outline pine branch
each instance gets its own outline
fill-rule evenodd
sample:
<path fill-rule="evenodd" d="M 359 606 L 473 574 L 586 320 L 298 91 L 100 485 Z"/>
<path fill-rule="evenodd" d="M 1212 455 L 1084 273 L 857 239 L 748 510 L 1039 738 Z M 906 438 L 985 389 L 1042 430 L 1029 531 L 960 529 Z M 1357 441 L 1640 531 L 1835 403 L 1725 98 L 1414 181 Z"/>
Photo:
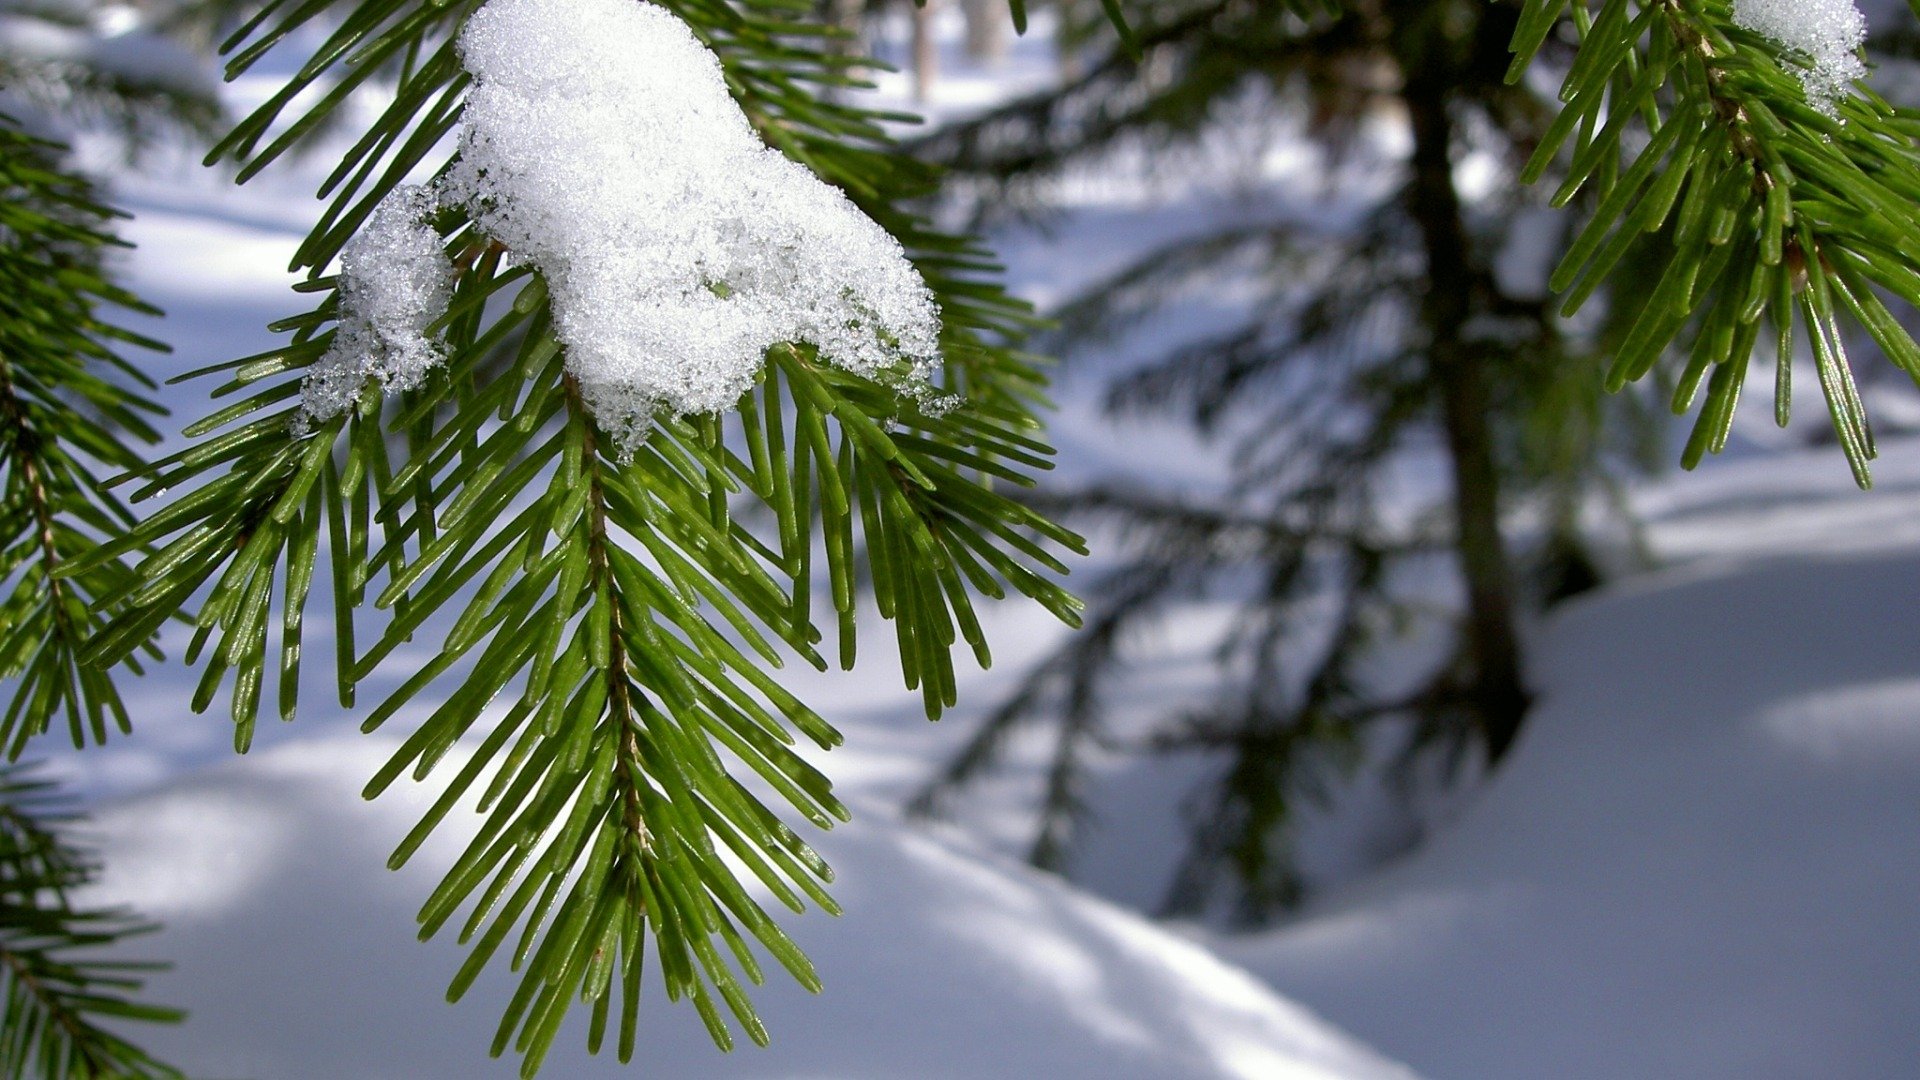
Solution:
<path fill-rule="evenodd" d="M 720 56 L 734 96 L 765 138 L 837 185 L 904 242 L 943 309 L 944 400 L 904 391 L 906 370 L 851 374 L 808 346 L 776 348 L 734 412 L 657 418 L 644 442 L 619 441 L 597 423 L 567 367 L 546 278 L 456 206 L 431 221 L 455 274 L 446 315 L 431 327 L 445 358 L 407 392 L 384 396 L 375 381 L 344 414 L 316 421 L 298 401 L 306 373 L 339 340 L 340 280 L 325 273 L 374 210 L 455 131 L 470 82 L 450 44 L 474 5 L 354 4 L 310 62 L 213 153 L 240 160 L 242 180 L 301 143 L 376 69 L 398 73 L 393 106 L 371 124 L 325 187 L 331 205 L 295 257 L 318 303 L 282 324 L 286 346 L 195 373 L 225 375 L 213 396 L 238 398 L 187 428 L 191 446 L 127 478 L 147 517 L 64 572 L 71 574 L 144 550 L 118 597 L 125 605 L 83 659 L 116 661 L 193 596 L 203 597 L 187 659 L 204 664 L 194 708 L 228 697 L 239 750 L 249 746 L 278 649 L 278 711 L 297 714 L 305 612 L 329 577 L 341 703 L 404 644 L 426 633 L 440 641 L 425 664 L 364 717 L 370 731 L 421 699 L 435 703 L 366 792 L 429 775 L 458 741 L 478 740 L 473 756 L 391 859 L 399 866 L 461 806 L 480 811 L 475 837 L 420 912 L 423 936 L 454 930 L 473 950 L 449 991 L 458 998 L 501 952 L 522 977 L 493 1045 L 535 1072 L 574 1001 L 591 1003 L 590 1048 L 599 1050 L 620 1004 L 619 1056 L 633 1056 L 642 955 L 655 952 L 670 997 L 689 999 L 717 1044 L 768 1038 L 745 993 L 769 956 L 806 987 L 818 985 L 810 965 L 737 880 L 748 873 L 791 910 L 834 909 L 826 864 L 774 812 L 775 801 L 824 829 L 847 815 L 824 777 L 790 748 L 798 735 L 829 748 L 841 737 L 769 673 L 795 657 L 825 668 L 816 610 L 832 608 L 841 665 L 854 664 L 855 581 L 872 581 L 880 614 L 895 624 L 902 668 L 934 718 L 956 700 L 953 648 L 962 641 L 989 663 L 974 598 L 1024 594 L 1072 622 L 1079 604 L 1054 581 L 1081 540 L 1003 493 L 1051 464 L 1033 415 L 1044 380 L 1016 344 L 1033 320 L 995 284 L 979 250 L 898 208 L 932 182 L 927 169 L 896 156 L 874 116 L 817 98 L 856 61 L 819 52 L 809 27 L 780 2 L 676 9 Z M 228 43 L 237 75 L 319 13 L 320 6 L 273 3 Z M 327 78 L 335 88 L 295 115 L 293 98 Z M 823 553 L 830 596 L 814 597 L 815 562 Z"/>
<path fill-rule="evenodd" d="M 109 960 L 102 953 L 126 939 L 155 929 L 122 911 L 75 907 L 69 893 L 93 881 L 96 869 L 58 835 L 55 826 L 73 820 L 49 782 L 33 780 L 24 768 L 0 768 L 0 1034 L 0 1075 L 61 1080 L 76 1078 L 178 1078 L 182 1075 L 103 1025 L 130 1021 L 175 1023 L 184 1015 L 177 1010 L 144 1004 L 132 996 L 142 985 L 141 975 L 158 965 Z"/>
<path fill-rule="evenodd" d="M 1204 129 L 1222 95 L 1243 82 L 1249 67 L 1257 67 L 1276 83 L 1296 74 L 1336 68 L 1365 43 L 1352 20 L 1330 19 L 1340 5 L 1309 0 L 1283 0 L 1256 5 L 1210 2 L 1171 5 L 1144 18 L 1135 35 L 1137 54 L 1117 48 L 1061 87 L 1032 93 L 933 132 L 908 146 L 915 156 L 938 164 L 957 180 L 981 180 L 994 201 L 1019 200 L 1033 185 L 1072 167 L 1124 146 L 1145 144 L 1162 153 Z M 1179 78 L 1146 79 L 1142 71 L 1178 66 Z M 978 197 L 978 212 L 989 212 L 988 198 Z"/>
<path fill-rule="evenodd" d="M 1176 418 L 1229 449 L 1229 483 L 1216 497 L 1166 496 L 1113 486 L 1038 495 L 1036 505 L 1109 538 L 1121 567 L 1092 589 L 1089 622 L 1109 641 L 1150 628 L 1176 603 L 1233 599 L 1236 617 L 1217 645 L 1220 687 L 1209 701 L 1145 720 L 1150 734 L 1121 753 L 1203 750 L 1218 757 L 1217 781 L 1194 792 L 1191 843 L 1168 904 L 1191 909 L 1233 880 L 1245 914 L 1293 899 L 1298 883 L 1286 849 L 1295 804 L 1352 757 L 1355 733 L 1380 720 L 1406 724 L 1438 748 L 1472 745 L 1459 671 L 1443 663 L 1417 695 L 1365 675 L 1362 661 L 1383 641 L 1421 625 L 1453 633 L 1452 601 L 1423 602 L 1418 585 L 1454 544 L 1441 514 L 1385 527 L 1378 489 L 1441 434 L 1431 355 L 1436 331 L 1421 307 L 1439 280 L 1463 301 L 1453 339 L 1490 373 L 1500 483 L 1512 504 L 1538 498 L 1558 507 L 1557 526 L 1579 531 L 1567 512 L 1631 467 L 1618 436 L 1638 433 L 1639 395 L 1603 399 L 1596 362 L 1612 339 L 1609 322 L 1567 327 L 1542 300 L 1515 293 L 1493 268 L 1525 196 L 1490 197 L 1456 225 L 1472 231 L 1451 260 L 1433 263 L 1405 186 L 1363 202 L 1345 191 L 1328 205 L 1259 214 L 1158 247 L 1066 304 L 1058 347 L 1096 353 L 1109 336 L 1161 314 L 1191 318 L 1193 298 L 1233 297 L 1208 309 L 1205 328 L 1107 383 L 1108 409 Z M 1144 31 L 1156 61 L 1152 93 L 1198 117 L 1251 96 L 1312 120 L 1307 132 L 1337 160 L 1350 121 L 1383 93 L 1408 94 L 1395 35 L 1419 20 L 1417 41 L 1448 50 L 1443 102 L 1475 149 L 1500 162 L 1552 120 L 1530 90 L 1502 82 L 1514 13 L 1473 3 L 1354 4 L 1332 21 L 1291 22 L 1273 5 L 1255 5 L 1161 38 Z M 1087 747 L 1114 743 L 1105 700 L 1126 666 L 1118 652 L 1077 665 L 1078 638 L 1045 655 L 916 804 L 931 810 L 954 788 L 990 770 L 1013 730 L 1057 722 L 1054 761 L 1035 826 L 1037 853 L 1058 861 L 1071 838 L 1079 799 L 1075 778 Z M 1076 99 L 1076 84 L 985 119 L 962 136 L 987 147 L 1008 131 L 1037 130 L 1063 153 L 1049 168 L 1118 144 L 1201 143 L 1218 128 L 1181 129 L 1142 109 L 1104 131 L 1109 114 Z M 1124 585 L 1178 567 L 1186 574 L 1150 605 L 1133 602 Z M 1212 40 L 1264 25 L 1239 39 L 1265 48 L 1213 51 Z M 987 156 L 969 164 L 1022 176 L 1022 161 Z M 1307 611 L 1329 596 L 1343 610 L 1330 627 Z M 1333 53 L 1322 67 L 1293 46 L 1310 37 Z M 1070 140 L 1088 130 L 1100 136 L 1080 147 Z"/>
<path fill-rule="evenodd" d="M 9 241 L 0 247 L 0 587 L 0 678 L 19 680 L 0 719 L 0 743 L 9 759 L 17 759 L 29 741 L 64 713 L 75 746 L 106 741 L 110 727 L 130 732 L 130 717 L 107 670 L 82 663 L 79 656 L 105 623 L 109 597 L 127 581 L 128 567 L 115 560 L 103 561 L 86 573 L 67 576 L 72 562 L 133 520 L 92 471 L 100 464 L 118 470 L 140 466 L 141 456 L 122 436 L 149 443 L 158 437 L 146 418 L 163 410 L 126 384 L 151 385 L 109 347 L 116 343 L 162 348 L 101 320 L 104 306 L 153 312 L 105 278 L 99 252 L 119 242 L 102 228 L 112 213 L 98 204 L 86 183 L 57 171 L 58 146 L 28 138 L 0 117 L 0 235 Z M 132 645 L 155 656 L 150 635 Z M 137 674 L 140 667 L 130 650 L 126 666 Z"/>
<path fill-rule="evenodd" d="M 1810 340 L 1820 387 L 1857 482 L 1869 486 L 1874 440 L 1844 344 L 1844 323 L 1860 325 L 1896 367 L 1920 381 L 1920 348 L 1881 299 L 1884 292 L 1910 307 L 1920 306 L 1920 279 L 1910 267 L 1920 221 L 1910 210 L 1920 189 L 1920 150 L 1905 114 L 1861 85 L 1833 104 L 1830 114 L 1808 99 L 1800 75 L 1807 60 L 1734 24 L 1725 0 L 1608 0 L 1595 12 L 1582 0 L 1571 8 L 1583 42 L 1559 92 L 1564 108 L 1523 174 L 1534 181 L 1562 161 L 1558 203 L 1591 186 L 1600 202 L 1552 279 L 1570 315 L 1612 280 L 1621 257 L 1645 235 L 1658 234 L 1667 252 L 1655 297 L 1618 349 L 1608 380 L 1614 389 L 1646 376 L 1675 343 L 1687 350 L 1672 402 L 1676 414 L 1702 406 L 1682 461 L 1689 467 L 1724 448 L 1751 363 L 1764 342 L 1774 349 L 1777 420 L 1789 417 L 1795 332 Z M 1512 80 L 1518 80 L 1549 32 L 1569 12 L 1565 0 L 1531 0 L 1515 35 Z M 1636 150 L 1627 133 L 1638 130 L 1647 138 Z"/>
<path fill-rule="evenodd" d="M 1882 297 L 1920 306 L 1920 281 L 1908 264 L 1920 224 L 1910 212 L 1920 163 L 1911 124 L 1902 112 L 1861 85 L 1826 112 L 1807 99 L 1802 77 L 1812 60 L 1733 24 L 1729 0 L 1527 0 L 1515 29 L 1508 81 L 1516 85 L 1555 40 L 1554 30 L 1570 19 L 1582 44 L 1566 68 L 1559 113 L 1524 173 L 1529 183 L 1561 171 L 1556 205 L 1591 190 L 1598 204 L 1551 282 L 1569 316 L 1599 293 L 1627 282 L 1626 262 L 1652 239 L 1664 253 L 1654 270 L 1662 294 L 1621 342 L 1608 381 L 1614 389 L 1647 377 L 1673 347 L 1686 353 L 1671 398 L 1674 413 L 1702 408 L 1682 461 L 1689 467 L 1724 447 L 1754 353 L 1765 344 L 1774 351 L 1776 416 L 1783 425 L 1790 412 L 1794 337 L 1805 334 L 1836 433 L 1860 484 L 1869 485 L 1874 440 L 1845 346 L 1847 325 L 1862 328 L 1895 367 L 1920 381 L 1920 348 Z M 1367 4 L 1295 12 L 1285 4 L 1183 9 L 1144 23 L 1138 37 L 1142 53 L 1179 72 L 1149 85 L 1119 50 L 1058 91 L 1036 94 L 935 134 L 915 145 L 920 154 L 984 181 L 998 197 L 1129 140 L 1161 144 L 1187 137 L 1226 90 L 1243 84 L 1249 69 L 1237 50 L 1257 55 L 1276 83 L 1293 74 L 1319 84 L 1319 108 L 1342 83 L 1335 67 L 1344 52 L 1359 58 L 1375 47 L 1384 15 Z"/>

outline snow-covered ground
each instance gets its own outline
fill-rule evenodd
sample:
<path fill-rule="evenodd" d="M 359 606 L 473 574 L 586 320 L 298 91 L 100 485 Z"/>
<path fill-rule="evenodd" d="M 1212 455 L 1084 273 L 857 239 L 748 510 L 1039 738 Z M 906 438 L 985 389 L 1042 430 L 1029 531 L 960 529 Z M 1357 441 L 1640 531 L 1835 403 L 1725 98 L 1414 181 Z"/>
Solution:
<path fill-rule="evenodd" d="M 1420 851 L 1271 934 L 1218 942 L 1222 952 L 1433 1078 L 1814 1077 L 1876 1078 L 1909 1075 L 1920 1054 L 1920 672 L 1920 496 L 1912 484 L 1920 443 L 1890 447 L 1882 489 L 1867 497 L 1844 489 L 1829 453 L 1748 461 L 1648 494 L 1667 507 L 1656 535 L 1700 557 L 1572 605 L 1540 636 L 1535 676 L 1542 696 L 1520 745 L 1460 818 Z"/>
<path fill-rule="evenodd" d="M 1837 450 L 1802 449 L 1753 429 L 1734 459 L 1635 492 L 1664 569 L 1624 581 L 1535 628 L 1539 712 L 1508 766 L 1417 856 L 1325 898 L 1289 925 L 1251 938 L 1169 930 L 1004 860 L 1022 836 L 1020 771 L 975 802 L 959 829 L 902 824 L 892 810 L 965 735 L 966 712 L 930 727 L 891 666 L 877 619 L 858 674 L 795 673 L 793 688 L 848 732 L 848 746 L 822 759 L 858 816 L 817 843 L 837 869 L 845 917 L 786 920 L 828 985 L 817 999 L 773 980 L 755 996 L 775 1036 L 773 1049 L 719 1056 L 688 1009 L 655 996 L 644 1013 L 642 1063 L 629 1073 L 584 1056 L 577 1033 L 560 1038 L 551 1076 L 1287 1078 L 1896 1077 L 1920 1059 L 1920 530 L 1920 440 L 1887 440 L 1875 493 L 1854 492 Z M 253 757 L 232 762 L 223 718 L 188 714 L 191 677 L 174 667 L 143 683 L 137 737 L 57 762 L 98 804 L 94 831 L 109 867 L 100 895 L 132 902 L 168 925 L 136 950 L 175 961 L 153 996 L 195 1011 L 187 1026 L 142 1035 L 195 1073 L 276 1080 L 509 1076 L 512 1065 L 483 1058 L 507 979 L 500 972 L 457 1007 L 440 1000 L 458 948 L 413 941 L 412 916 L 452 838 L 400 875 L 383 864 L 426 796 L 410 788 L 365 805 L 356 792 L 389 748 L 327 705 L 325 664 L 313 664 L 301 722 L 263 732 Z M 150 365 L 160 377 L 269 346 L 264 324 L 300 309 L 282 268 L 313 214 L 313 166 L 293 162 L 240 189 L 161 152 L 114 182 L 139 249 L 127 265 L 131 285 L 172 313 L 157 329 L 178 351 Z M 1190 776 L 1136 768 L 1109 776 L 1095 800 L 1134 816 L 1108 819 L 1081 865 L 1104 894 L 1146 904 L 1181 838 L 1175 806 Z M 1102 192 L 1054 233 L 1010 238 L 1011 277 L 1037 299 L 1061 296 L 1065 266 L 1096 274 L 1123 220 L 1134 244 L 1195 226 L 1194 204 L 1143 219 L 1136 199 Z M 1136 468 L 1195 483 L 1214 475 L 1206 449 L 1167 428 L 1108 429 L 1085 387 L 1067 384 L 1055 435 L 1076 475 Z M 1207 609 L 1184 613 L 1144 683 L 1160 703 L 1205 690 Z M 1037 46 L 1025 41 L 1001 75 L 949 62 L 934 111 L 963 111 L 1032 76 Z M 1002 605 L 987 626 L 998 656 L 1032 655 L 1061 632 L 1028 606 Z M 1014 661 L 962 682 L 963 703 L 983 707 L 1018 673 Z M 203 386 L 166 390 L 182 423 L 201 412 Z"/>
<path fill-rule="evenodd" d="M 545 1070 L 554 1077 L 1081 1078 L 1088 1080 L 1407 1080 L 1412 1077 L 1201 948 L 1039 873 L 992 856 L 962 840 L 903 827 L 885 807 L 861 806 L 855 822 L 821 839 L 845 914 L 787 919 L 791 933 L 821 971 L 828 990 L 813 998 L 777 972 L 753 997 L 775 1040 L 772 1049 L 720 1055 L 686 1006 L 670 1006 L 658 992 L 643 1010 L 641 1046 L 633 1069 L 585 1053 L 583 1014 L 561 1038 Z M 389 874 L 384 856 L 431 800 L 418 788 L 367 804 L 357 792 L 398 743 L 346 734 L 307 739 L 175 780 L 101 811 L 96 822 L 108 871 L 96 898 L 135 904 L 167 925 L 139 947 L 176 963 L 152 984 L 153 997 L 192 1009 L 189 1024 L 143 1033 L 146 1045 L 195 1075 L 256 1077 L 262 1080 L 448 1080 L 515 1075 L 517 1062 L 488 1060 L 485 1047 L 517 980 L 497 969 L 456 1007 L 440 999 L 464 952 L 448 940 L 413 941 L 413 912 L 462 846 L 451 835 L 440 837 L 417 866 Z"/>

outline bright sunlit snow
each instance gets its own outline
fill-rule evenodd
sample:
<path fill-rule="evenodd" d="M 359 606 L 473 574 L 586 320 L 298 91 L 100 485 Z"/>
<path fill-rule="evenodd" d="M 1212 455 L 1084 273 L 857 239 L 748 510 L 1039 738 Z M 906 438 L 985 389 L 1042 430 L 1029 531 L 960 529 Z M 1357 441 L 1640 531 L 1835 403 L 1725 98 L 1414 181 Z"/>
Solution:
<path fill-rule="evenodd" d="M 751 385 L 770 346 L 809 342 L 831 363 L 870 376 L 900 363 L 923 381 L 938 353 L 938 314 L 929 292 L 895 240 L 838 191 L 760 139 L 727 90 L 718 61 L 677 18 L 655 5 L 614 0 L 492 0 L 471 18 L 458 43 L 463 64 L 474 77 L 457 158 L 435 187 L 440 204 L 463 206 L 483 233 L 541 271 L 551 292 L 558 336 L 567 349 L 567 365 L 598 421 L 628 449 L 644 437 L 653 414 L 703 413 L 729 408 Z M 363 302 L 391 312 L 418 299 L 414 273 L 363 279 L 348 315 Z M 350 400 L 332 380 L 309 387 L 307 410 L 315 419 L 334 415 Z"/>
<path fill-rule="evenodd" d="M 369 379 L 377 380 L 389 392 L 416 388 L 429 369 L 445 358 L 439 344 L 427 335 L 428 326 L 449 307 L 455 273 L 444 253 L 439 235 L 423 221 L 431 209 L 431 196 L 421 187 L 399 188 L 381 204 L 341 253 L 339 328 L 328 351 L 309 370 L 303 388 L 302 417 L 324 421 L 352 407 Z"/>
<path fill-rule="evenodd" d="M 1763 36 L 1780 45 L 1807 54 L 1813 65 L 1800 73 L 1808 102 L 1832 116 L 1854 82 L 1867 76 L 1867 71 L 1857 54 L 1868 36 L 1866 18 L 1850 0 L 1736 0 L 1732 8 L 1735 24 Z"/>
<path fill-rule="evenodd" d="M 1793 541 L 1762 524 L 1765 512 L 1826 534 L 1802 535 L 1791 557 L 1718 557 L 1581 602 L 1555 621 L 1538 651 L 1539 703 L 1515 752 L 1463 817 L 1402 864 L 1387 868 L 1280 931 L 1225 945 L 1226 953 L 1381 1048 L 1436 1078 L 1595 1080 L 1665 1076 L 1704 1080 L 1786 1077 L 1876 1078 L 1908 1075 L 1920 1050 L 1919 906 L 1920 686 L 1916 496 L 1910 473 L 1881 494 L 1820 502 L 1783 493 L 1806 480 L 1817 458 L 1799 460 L 1763 459 L 1690 482 L 1692 524 L 1761 550 L 1772 540 Z M 1846 514 L 1871 514 L 1903 508 L 1900 527 L 1848 528 Z M 1920 446 L 1908 439 L 1887 454 L 1912 460 Z"/>
<path fill-rule="evenodd" d="M 639 1052 L 632 1066 L 584 1052 L 584 1014 L 570 1019 L 542 1073 L 557 1078 L 811 1078 L 845 1080 L 1414 1080 L 1412 1076 L 1192 944 L 1042 874 L 903 827 L 881 807 L 862 807 L 855 822 L 816 840 L 838 873 L 834 892 L 847 914 L 782 919 L 828 985 L 817 997 L 778 976 L 751 994 L 775 1038 L 771 1049 L 719 1053 L 686 1003 L 669 1003 L 656 980 L 648 987 Z M 456 833 L 477 815 L 456 813 L 414 864 L 397 874 L 384 868 L 385 855 L 432 799 L 423 786 L 406 784 L 369 805 L 358 790 L 398 743 L 345 732 L 228 763 L 102 813 L 96 825 L 107 874 L 92 900 L 136 904 L 166 928 L 129 946 L 171 959 L 174 968 L 152 979 L 152 997 L 191 1009 L 188 1025 L 140 1030 L 142 1042 L 197 1076 L 252 1076 L 267 1080 L 474 1080 L 515 1075 L 518 1062 L 486 1057 L 492 1029 L 518 981 L 499 964 L 458 1005 L 442 996 L 465 951 L 453 941 L 415 942 L 413 913 L 465 843 Z"/>

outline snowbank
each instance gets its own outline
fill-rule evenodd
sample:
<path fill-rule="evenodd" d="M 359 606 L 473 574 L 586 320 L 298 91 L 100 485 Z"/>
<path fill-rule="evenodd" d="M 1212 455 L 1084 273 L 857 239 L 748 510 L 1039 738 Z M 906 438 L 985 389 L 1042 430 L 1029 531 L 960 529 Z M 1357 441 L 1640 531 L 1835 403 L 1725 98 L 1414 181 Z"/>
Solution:
<path fill-rule="evenodd" d="M 1920 640 L 1920 548 L 1704 564 L 1639 583 L 1577 607 L 1550 630 L 1537 676 L 1544 698 L 1515 756 L 1462 819 L 1413 858 L 1291 927 L 1222 950 L 1385 1051 L 1440 1079 L 1883 1077 L 1910 1075 L 1920 1047 Z"/>
<path fill-rule="evenodd" d="M 821 997 L 771 982 L 755 998 L 775 1037 L 772 1049 L 723 1056 L 708 1043 L 691 1011 L 656 994 L 643 1009 L 641 1051 L 632 1069 L 585 1055 L 580 1031 L 563 1034 L 545 1073 L 555 1077 L 1027 1078 L 1321 1080 L 1402 1080 L 1410 1076 L 1188 942 L 1025 869 L 966 852 L 868 811 L 818 844 L 838 870 L 843 919 L 809 916 L 787 922 L 828 983 Z M 107 875 L 94 899 L 134 902 L 168 926 L 135 947 L 177 965 L 154 982 L 153 997 L 193 1011 L 184 1028 L 141 1032 L 150 1045 L 196 1075 L 244 1075 L 270 1080 L 511 1076 L 515 1063 L 487 1060 L 484 1049 L 511 983 L 492 978 L 456 1007 L 441 998 L 460 953 L 450 942 L 415 943 L 411 914 L 456 846 L 444 841 L 402 874 L 384 870 L 384 856 L 421 807 L 421 792 L 399 792 L 367 805 L 356 791 L 391 748 L 375 739 L 336 737 L 288 744 L 254 758 L 218 766 L 96 814 Z"/>

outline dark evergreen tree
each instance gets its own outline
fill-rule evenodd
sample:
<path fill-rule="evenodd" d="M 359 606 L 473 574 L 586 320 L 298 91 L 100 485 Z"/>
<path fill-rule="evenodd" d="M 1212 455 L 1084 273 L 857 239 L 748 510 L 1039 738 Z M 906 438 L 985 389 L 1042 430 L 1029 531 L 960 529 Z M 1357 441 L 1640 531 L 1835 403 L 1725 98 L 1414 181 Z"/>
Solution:
<path fill-rule="evenodd" d="M 1521 733 L 1529 701 L 1521 626 L 1539 607 L 1599 582 L 1590 525 L 1633 531 L 1619 498 L 1621 481 L 1662 460 L 1659 394 L 1684 413 L 1710 374 L 1706 408 L 1685 460 L 1724 445 L 1735 399 L 1766 314 L 1793 326 L 1795 251 L 1850 247 L 1856 257 L 1830 257 L 1839 302 L 1801 291 L 1839 431 L 1862 471 L 1869 442 L 1837 352 L 1834 308 L 1853 310 L 1903 369 L 1909 341 L 1880 310 L 1869 281 L 1912 301 L 1913 287 L 1882 265 L 1889 241 L 1839 214 L 1819 185 L 1873 177 L 1878 201 L 1898 199 L 1890 174 L 1914 160 L 1904 120 L 1871 96 L 1844 103 L 1845 127 L 1805 102 L 1798 57 L 1733 24 L 1728 4 L 1713 2 L 1487 4 L 1478 0 L 1363 0 L 1342 4 L 1232 1 L 1135 4 L 1140 58 L 1118 50 L 1068 83 L 927 137 L 917 151 L 948 168 L 978 205 L 1044 213 L 1050 179 L 1126 150 L 1164 164 L 1259 109 L 1273 129 L 1300 129 L 1328 160 L 1324 206 L 1276 193 L 1232 223 L 1152 251 L 1064 306 L 1052 343 L 1072 359 L 1208 289 L 1255 293 L 1242 316 L 1109 381 L 1109 410 L 1179 417 L 1230 449 L 1231 476 L 1218 498 L 1119 481 L 1042 493 L 1045 508 L 1124 537 L 1126 556 L 1091 588 L 1090 626 L 1040 662 L 917 803 L 923 811 L 992 765 L 1009 734 L 1024 725 L 1054 724 L 1055 749 L 1031 857 L 1060 867 L 1079 816 L 1089 747 L 1114 743 L 1107 687 L 1124 670 L 1122 643 L 1184 600 L 1233 595 L 1240 610 L 1218 652 L 1219 692 L 1181 707 L 1144 740 L 1144 753 L 1208 753 L 1217 771 L 1191 799 L 1191 847 L 1165 897 L 1168 909 L 1191 911 L 1224 892 L 1240 915 L 1257 918 L 1298 898 L 1302 885 L 1286 846 L 1298 802 L 1361 759 L 1398 777 L 1450 775 L 1469 750 L 1496 767 Z M 1359 209 L 1338 181 L 1364 124 L 1404 134 L 1391 192 Z M 1434 626 L 1452 646 L 1421 678 L 1381 674 L 1381 646 Z M 1450 481 L 1409 521 L 1405 483 L 1388 492 L 1394 470 L 1438 456 Z M 1551 285 L 1522 269 L 1531 248 L 1563 261 Z M 1424 568 L 1444 551 L 1458 589 L 1436 594 Z M 1461 167 L 1469 158 L 1492 167 L 1490 191 L 1468 193 Z M 1589 222 L 1535 213 L 1549 202 L 1582 206 Z M 1679 371 L 1653 363 L 1676 338 L 1689 356 Z M 1889 231 L 1911 232 L 1911 206 L 1888 211 Z M 1778 223 L 1788 191 L 1804 238 Z M 1604 391 L 1645 375 L 1659 383 L 1609 398 Z M 1563 182 L 1558 192 L 1527 186 L 1549 170 Z M 1810 158 L 1826 169 L 1775 181 Z M 1781 342 L 1782 410 L 1791 346 Z M 1561 101 L 1540 92 L 1563 75 Z"/>

